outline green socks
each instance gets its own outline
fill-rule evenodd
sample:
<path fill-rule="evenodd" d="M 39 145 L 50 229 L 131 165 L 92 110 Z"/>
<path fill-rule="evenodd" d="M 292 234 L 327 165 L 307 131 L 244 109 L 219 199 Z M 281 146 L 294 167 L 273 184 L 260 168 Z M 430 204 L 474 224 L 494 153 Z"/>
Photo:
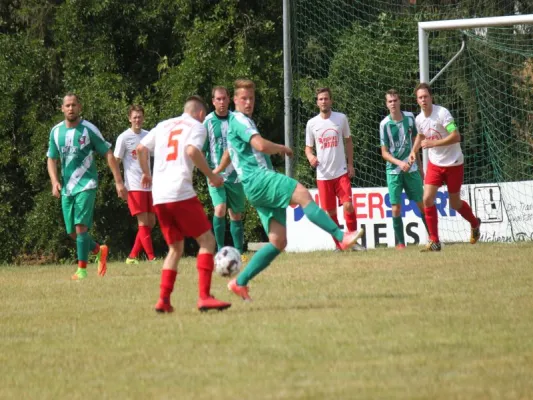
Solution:
<path fill-rule="evenodd" d="M 241 219 L 237 221 L 231 220 L 230 223 L 230 230 L 232 237 L 234 246 L 241 254 L 243 253 L 244 233 L 243 223 Z"/>
<path fill-rule="evenodd" d="M 87 262 L 88 261 L 89 251 L 90 244 L 92 240 L 88 233 L 89 232 L 85 232 L 77 234 L 76 238 L 77 254 L 78 260 L 81 261 Z"/>
<path fill-rule="evenodd" d="M 403 221 L 401 216 L 395 217 L 393 215 L 392 219 L 393 223 L 393 227 L 396 239 L 398 244 L 405 244 Z"/>
<path fill-rule="evenodd" d="M 319 208 L 317 204 L 313 201 L 312 201 L 303 209 L 304 213 L 310 221 L 334 237 L 340 242 L 343 240 L 344 234 L 339 228 L 336 224 L 326 212 Z"/>
<path fill-rule="evenodd" d="M 216 216 L 213 216 L 213 226 L 214 234 L 217 245 L 218 250 L 225 246 L 224 245 L 225 239 L 226 221 L 225 217 L 220 218 Z"/>
<path fill-rule="evenodd" d="M 280 250 L 270 243 L 269 243 L 263 247 L 256 252 L 244 269 L 237 277 L 237 284 L 240 286 L 246 286 L 250 280 L 258 274 L 263 270 L 280 254 Z"/>

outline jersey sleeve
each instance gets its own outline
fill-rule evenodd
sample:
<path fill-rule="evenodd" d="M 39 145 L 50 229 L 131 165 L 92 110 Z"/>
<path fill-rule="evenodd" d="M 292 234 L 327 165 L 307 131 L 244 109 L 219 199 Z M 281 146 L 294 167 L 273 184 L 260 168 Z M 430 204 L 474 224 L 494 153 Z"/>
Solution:
<path fill-rule="evenodd" d="M 312 129 L 312 125 L 309 120 L 306 126 L 306 146 L 310 147 L 314 147 L 314 141 L 315 143 L 314 135 Z"/>
<path fill-rule="evenodd" d="M 388 135 L 386 135 L 385 130 L 386 124 L 383 120 L 380 124 L 380 145 L 388 148 L 390 147 Z"/>
<path fill-rule="evenodd" d="M 186 144 L 191 145 L 192 145 L 198 149 L 198 150 L 203 151 L 203 148 L 205 144 L 207 135 L 207 131 L 204 125 L 200 123 L 198 123 L 193 126 L 191 130 L 191 135 L 189 143 Z"/>
<path fill-rule="evenodd" d="M 97 152 L 101 155 L 105 155 L 110 148 L 112 147 L 110 143 L 106 141 L 100 132 L 95 126 L 94 129 L 91 129 L 88 131 L 89 133 L 90 140 L 94 147 L 96 151 Z"/>
<path fill-rule="evenodd" d="M 250 122 L 248 118 L 244 117 L 237 117 L 236 120 L 235 133 L 239 138 L 247 143 L 251 142 L 251 138 L 255 135 L 259 134 L 259 133 L 255 126 Z"/>
<path fill-rule="evenodd" d="M 442 124 L 444 128 L 445 128 L 452 123 L 454 123 L 454 119 L 450 112 L 446 108 L 442 107 L 441 106 L 441 111 L 440 116 L 442 120 Z"/>
<path fill-rule="evenodd" d="M 56 129 L 55 129 L 50 132 L 49 139 L 49 145 L 47 153 L 47 157 L 53 159 L 59 159 L 60 157 L 59 148 L 58 150 L 57 144 L 55 140 L 55 133 Z"/>
<path fill-rule="evenodd" d="M 348 118 L 344 115 L 342 119 L 342 128 L 343 136 L 344 138 L 348 138 L 351 137 L 350 127 L 349 125 Z"/>
<path fill-rule="evenodd" d="M 141 139 L 140 144 L 147 148 L 150 152 L 152 154 L 154 153 L 156 136 L 158 129 L 159 125 L 154 128 L 148 132 L 148 134 Z"/>
<path fill-rule="evenodd" d="M 124 159 L 125 151 L 126 153 L 126 148 L 123 134 L 121 134 L 117 139 L 115 146 L 114 152 L 114 156 L 115 158 Z"/>

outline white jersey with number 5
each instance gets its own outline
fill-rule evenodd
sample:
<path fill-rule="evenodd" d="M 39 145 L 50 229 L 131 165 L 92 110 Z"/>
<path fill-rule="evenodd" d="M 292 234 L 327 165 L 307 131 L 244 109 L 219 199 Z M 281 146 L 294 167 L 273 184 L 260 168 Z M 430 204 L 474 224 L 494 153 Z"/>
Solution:
<path fill-rule="evenodd" d="M 347 117 L 342 113 L 332 111 L 330 117 L 325 119 L 318 115 L 308 121 L 306 128 L 306 146 L 312 147 L 316 144 L 316 152 L 319 163 L 317 167 L 317 180 L 329 180 L 337 178 L 347 173 L 347 166 L 344 143 L 344 138 L 350 138 L 350 130 Z"/>
<path fill-rule="evenodd" d="M 189 145 L 196 147 L 201 153 L 206 137 L 206 129 L 203 124 L 193 118 L 188 114 L 184 113 L 180 117 L 174 118 L 161 122 L 154 128 L 141 140 L 141 144 L 154 153 L 154 166 L 152 187 L 153 205 L 186 200 L 196 196 L 192 183 L 194 164 L 185 151 Z"/>
<path fill-rule="evenodd" d="M 435 140 L 444 139 L 450 135 L 446 128 L 449 125 L 454 122 L 452 115 L 446 108 L 434 104 L 432 108 L 432 112 L 429 117 L 425 117 L 423 111 L 417 116 L 415 121 L 418 134 L 424 135 L 426 140 Z M 446 167 L 460 165 L 464 162 L 463 154 L 461 148 L 460 143 L 455 143 L 450 145 L 430 148 L 428 152 L 429 160 L 434 166 Z"/>

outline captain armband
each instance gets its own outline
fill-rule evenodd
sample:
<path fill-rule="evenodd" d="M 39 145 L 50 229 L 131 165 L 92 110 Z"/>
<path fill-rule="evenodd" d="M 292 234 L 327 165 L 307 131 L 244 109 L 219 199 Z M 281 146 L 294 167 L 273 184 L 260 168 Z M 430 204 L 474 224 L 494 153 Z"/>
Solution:
<path fill-rule="evenodd" d="M 445 127 L 448 133 L 452 133 L 453 131 L 457 129 L 455 122 L 452 122 Z"/>

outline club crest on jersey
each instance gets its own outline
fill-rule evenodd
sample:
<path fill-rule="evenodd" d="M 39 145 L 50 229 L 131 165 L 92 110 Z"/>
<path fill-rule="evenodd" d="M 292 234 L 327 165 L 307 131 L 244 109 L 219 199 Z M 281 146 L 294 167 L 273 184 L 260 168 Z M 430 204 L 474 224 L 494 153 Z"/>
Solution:
<path fill-rule="evenodd" d="M 80 145 L 85 145 L 86 143 L 86 138 L 85 136 L 81 136 L 78 141 Z"/>
<path fill-rule="evenodd" d="M 137 153 L 135 149 L 131 152 L 132 159 L 133 158 L 135 160 L 137 160 Z"/>

